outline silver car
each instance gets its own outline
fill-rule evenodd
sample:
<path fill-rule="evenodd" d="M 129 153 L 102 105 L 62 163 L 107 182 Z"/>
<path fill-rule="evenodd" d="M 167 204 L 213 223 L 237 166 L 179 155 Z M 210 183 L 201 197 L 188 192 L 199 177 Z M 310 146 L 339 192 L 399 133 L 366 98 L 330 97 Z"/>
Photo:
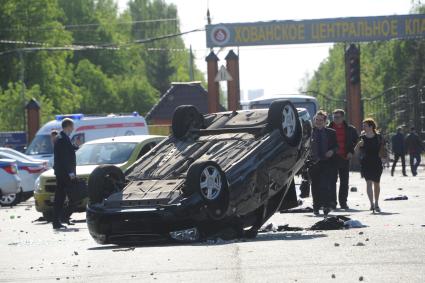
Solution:
<path fill-rule="evenodd" d="M 31 159 L 28 159 L 24 157 L 0 150 L 0 159 L 8 159 L 15 160 L 18 167 L 18 175 L 21 180 L 21 190 L 15 196 L 11 195 L 6 199 L 0 199 L 0 205 L 14 205 L 22 201 L 29 199 L 33 194 L 35 181 L 41 173 L 47 170 L 48 166 L 47 161 Z"/>
<path fill-rule="evenodd" d="M 0 196 L 2 205 L 13 205 L 11 199 L 16 199 L 16 194 L 20 191 L 21 181 L 17 174 L 18 172 L 17 165 L 15 161 L 11 159 L 0 159 Z"/>

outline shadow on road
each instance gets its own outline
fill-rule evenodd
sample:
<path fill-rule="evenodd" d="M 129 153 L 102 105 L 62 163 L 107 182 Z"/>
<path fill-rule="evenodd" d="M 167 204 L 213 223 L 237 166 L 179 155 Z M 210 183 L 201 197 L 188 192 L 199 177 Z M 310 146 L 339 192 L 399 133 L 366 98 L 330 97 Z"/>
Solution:
<path fill-rule="evenodd" d="M 284 240 L 311 240 L 313 239 L 327 237 L 327 235 L 322 233 L 308 234 L 300 232 L 290 233 L 283 232 L 281 233 L 278 232 L 274 233 L 273 232 L 269 232 L 269 233 L 260 234 L 254 239 L 252 239 L 245 242 L 249 242 L 263 241 Z"/>
<path fill-rule="evenodd" d="M 82 229 L 80 228 L 68 228 L 64 229 L 54 230 L 55 233 L 61 233 L 74 232 L 78 232 Z"/>
<path fill-rule="evenodd" d="M 313 239 L 327 237 L 327 235 L 322 233 L 318 233 L 310 234 L 312 233 L 294 232 L 269 232 L 265 233 L 260 233 L 256 238 L 252 239 L 245 239 L 223 240 L 220 239 L 216 240 L 209 240 L 201 242 L 187 243 L 166 242 L 160 243 L 157 242 L 153 243 L 146 243 L 122 245 L 112 245 L 92 247 L 86 250 L 93 251 L 98 251 L 111 250 L 114 252 L 126 252 L 135 250 L 136 248 L 159 247 L 186 246 L 217 246 L 238 243 L 260 242 L 263 241 L 290 240 L 311 240 Z"/>
<path fill-rule="evenodd" d="M 372 214 L 379 216 L 383 216 L 396 215 L 401 214 L 396 212 L 395 213 L 389 212 L 372 212 Z"/>

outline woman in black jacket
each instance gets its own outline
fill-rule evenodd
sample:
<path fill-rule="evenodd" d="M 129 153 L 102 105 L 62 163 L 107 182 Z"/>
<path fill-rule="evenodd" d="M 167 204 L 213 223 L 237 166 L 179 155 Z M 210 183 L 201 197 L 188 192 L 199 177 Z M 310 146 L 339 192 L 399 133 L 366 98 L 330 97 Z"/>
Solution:
<path fill-rule="evenodd" d="M 371 205 L 370 210 L 380 212 L 379 202 L 380 188 L 380 179 L 383 171 L 383 167 L 381 158 L 386 158 L 385 144 L 382 136 L 376 130 L 377 126 L 375 121 L 371 118 L 368 118 L 363 121 L 363 128 L 364 134 L 360 135 L 360 139 L 355 148 L 356 152 L 360 152 L 361 156 L 361 174 L 363 178 L 365 178 L 367 186 L 367 194 Z M 372 191 L 372 184 L 374 188 Z"/>

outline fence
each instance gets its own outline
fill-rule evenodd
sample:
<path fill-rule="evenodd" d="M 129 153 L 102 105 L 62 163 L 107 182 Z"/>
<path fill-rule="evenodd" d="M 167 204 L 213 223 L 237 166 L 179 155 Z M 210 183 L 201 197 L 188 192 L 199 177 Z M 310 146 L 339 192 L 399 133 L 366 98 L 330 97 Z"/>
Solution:
<path fill-rule="evenodd" d="M 338 99 L 328 95 L 315 91 L 307 91 L 302 93 L 314 96 L 318 101 L 319 105 L 319 109 L 324 110 L 329 113 L 332 113 L 332 111 L 339 108 L 340 109 L 346 109 L 346 100 L 344 99 Z"/>
<path fill-rule="evenodd" d="M 409 128 L 413 126 L 415 127 L 422 140 L 425 140 L 425 86 L 419 85 L 413 85 L 408 87 L 400 86 L 396 86 L 389 88 L 377 95 L 371 96 L 363 93 L 362 104 L 363 117 L 373 117 L 377 122 L 379 127 L 383 133 L 394 133 L 397 127 Z M 318 100 L 320 108 L 330 113 L 334 109 L 339 108 L 346 109 L 346 100 L 334 98 L 316 91 L 308 91 L 305 93 L 315 96 Z"/>
<path fill-rule="evenodd" d="M 365 97 L 362 99 L 363 105 L 363 116 L 375 118 L 381 130 L 385 133 L 391 133 L 395 132 L 397 127 L 401 127 L 406 129 L 411 127 L 415 127 L 422 140 L 425 140 L 425 87 L 423 86 L 414 85 L 407 87 L 392 87 L 386 90 L 382 93 L 378 95 L 370 97 Z"/>

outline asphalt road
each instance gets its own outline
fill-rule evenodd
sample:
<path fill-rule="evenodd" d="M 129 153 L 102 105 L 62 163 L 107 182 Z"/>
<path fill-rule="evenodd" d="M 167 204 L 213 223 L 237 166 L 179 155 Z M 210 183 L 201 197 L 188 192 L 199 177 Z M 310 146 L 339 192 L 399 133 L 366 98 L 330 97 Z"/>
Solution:
<path fill-rule="evenodd" d="M 346 215 L 365 224 L 366 228 L 330 231 L 263 232 L 253 241 L 223 241 L 182 245 L 146 246 L 125 248 L 114 246 L 101 246 L 95 243 L 88 233 L 83 212 L 74 216 L 78 223 L 66 232 L 54 232 L 50 224 L 34 222 L 40 215 L 35 211 L 32 199 L 14 208 L 0 208 L 0 282 L 55 282 L 59 280 L 69 282 L 215 282 L 419 282 L 425 282 L 425 172 L 421 171 L 418 177 L 402 177 L 399 171 L 393 179 L 386 171 L 382 181 L 382 198 L 405 193 L 410 199 L 402 201 L 381 201 L 382 213 L 374 214 L 370 213 L 364 182 L 357 173 L 352 173 L 350 185 L 358 187 L 358 191 L 349 194 L 349 204 L 352 209 L 348 211 L 334 211 L 332 215 Z M 309 213 L 277 214 L 270 220 L 275 226 L 287 224 L 307 228 L 321 219 Z M 310 205 L 307 198 L 305 205 Z"/>

